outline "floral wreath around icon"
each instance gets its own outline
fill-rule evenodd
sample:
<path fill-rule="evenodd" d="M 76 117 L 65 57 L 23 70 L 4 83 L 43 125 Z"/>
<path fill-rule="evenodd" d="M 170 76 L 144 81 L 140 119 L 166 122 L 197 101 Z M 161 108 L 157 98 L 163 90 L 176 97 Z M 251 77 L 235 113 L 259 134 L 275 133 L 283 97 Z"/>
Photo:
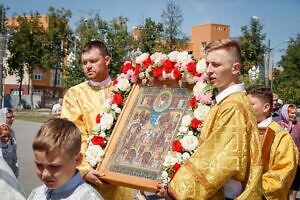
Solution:
<path fill-rule="evenodd" d="M 212 100 L 212 89 L 207 83 L 207 77 L 205 73 L 206 69 L 206 62 L 203 58 L 197 61 L 193 60 L 192 56 L 185 51 L 183 52 L 173 51 L 167 55 L 157 52 L 153 54 L 144 53 L 130 61 L 125 61 L 122 65 L 121 72 L 113 82 L 112 90 L 108 98 L 104 104 L 104 110 L 96 116 L 96 121 L 97 125 L 88 138 L 88 145 L 85 156 L 92 167 L 96 167 L 98 163 L 102 160 L 105 151 L 104 150 L 109 140 L 115 124 L 129 94 L 134 84 L 140 82 L 144 84 L 155 81 L 174 80 L 178 81 L 180 87 L 183 83 L 194 84 L 193 91 L 193 96 L 189 101 L 190 108 L 187 113 L 182 118 L 181 124 L 170 149 L 167 153 L 162 168 L 161 182 L 167 183 L 171 181 L 177 171 L 180 167 L 182 163 L 192 155 L 198 144 L 198 138 L 200 134 L 203 123 L 209 111 Z"/>

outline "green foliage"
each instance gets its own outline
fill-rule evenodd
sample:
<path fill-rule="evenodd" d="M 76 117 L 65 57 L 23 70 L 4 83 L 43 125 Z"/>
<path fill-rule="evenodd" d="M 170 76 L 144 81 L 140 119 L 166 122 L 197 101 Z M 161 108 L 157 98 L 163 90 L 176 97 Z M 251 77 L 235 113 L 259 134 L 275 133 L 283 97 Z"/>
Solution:
<path fill-rule="evenodd" d="M 263 44 L 263 40 L 264 40 L 266 36 L 262 33 L 263 27 L 259 21 L 259 20 L 255 18 L 251 18 L 250 25 L 248 26 L 242 26 L 241 29 L 243 35 L 239 40 L 240 45 L 241 47 L 242 55 L 242 59 L 244 66 L 244 67 L 241 72 L 241 74 L 247 74 L 249 69 L 253 66 L 263 65 L 264 63 L 264 54 L 266 50 L 266 46 Z"/>
<path fill-rule="evenodd" d="M 165 52 L 170 52 L 176 50 L 178 50 L 182 43 L 180 38 L 182 34 L 180 27 L 183 21 L 183 15 L 180 7 L 177 5 L 172 1 L 168 1 L 166 6 L 166 10 L 163 11 L 162 15 L 161 15 L 164 27 L 164 29 L 165 49 L 164 47 Z"/>
<path fill-rule="evenodd" d="M 17 18 L 19 25 L 18 27 L 10 27 L 11 30 L 14 30 L 14 33 L 8 44 L 8 49 L 11 54 L 8 59 L 9 71 L 10 74 L 14 73 L 18 76 L 18 80 L 21 86 L 22 81 L 24 77 L 25 69 L 31 77 L 32 76 L 34 67 L 38 67 L 43 68 L 40 57 L 44 54 L 44 49 L 43 47 L 45 39 L 45 32 L 41 23 L 39 21 L 40 15 L 37 11 L 36 13 L 31 13 L 30 17 L 24 15 Z M 21 101 L 21 96 L 19 96 L 19 104 Z M 20 90 L 18 94 L 21 94 Z"/>
<path fill-rule="evenodd" d="M 280 97 L 286 103 L 295 103 L 300 106 L 300 81 L 299 77 L 300 71 L 300 34 L 298 34 L 296 38 L 297 39 L 291 39 L 288 46 L 286 53 L 282 58 L 279 64 L 283 69 L 283 71 L 278 70 L 273 73 L 274 78 L 273 83 L 273 87 Z"/>
<path fill-rule="evenodd" d="M 146 18 L 144 24 L 141 28 L 141 33 L 138 46 L 141 47 L 141 51 L 143 52 L 154 53 L 161 44 L 160 45 L 161 40 L 161 36 L 163 32 L 163 27 L 162 23 L 156 23 L 156 22 L 151 20 L 151 18 Z"/>

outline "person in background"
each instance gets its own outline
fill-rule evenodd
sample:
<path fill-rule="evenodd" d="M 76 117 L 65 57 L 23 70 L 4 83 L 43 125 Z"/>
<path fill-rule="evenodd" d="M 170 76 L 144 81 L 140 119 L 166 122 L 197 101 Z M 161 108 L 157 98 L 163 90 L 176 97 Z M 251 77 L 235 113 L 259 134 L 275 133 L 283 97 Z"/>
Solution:
<path fill-rule="evenodd" d="M 58 103 L 54 104 L 52 108 L 52 116 L 55 118 L 59 118 L 61 114 L 62 106 L 63 102 L 63 98 L 59 98 L 58 101 Z"/>
<path fill-rule="evenodd" d="M 296 173 L 299 156 L 298 150 L 293 140 L 288 131 L 284 130 L 278 123 L 273 120 L 271 116 L 272 106 L 272 93 L 271 89 L 260 85 L 248 87 L 247 93 L 256 115 L 258 126 L 260 128 L 264 128 L 268 131 L 262 133 L 262 138 L 263 169 L 262 183 L 263 191 L 263 195 L 265 199 L 286 199 L 291 185 L 292 185 L 293 179 Z"/>
<path fill-rule="evenodd" d="M 18 178 L 19 174 L 18 160 L 17 157 L 17 146 L 16 141 L 14 137 L 12 137 L 12 132 L 10 127 L 6 124 L 2 124 L 0 127 L 0 145 L 2 153 L 2 156 L 7 163 L 13 171 L 16 177 Z"/>
<path fill-rule="evenodd" d="M 229 39 L 224 39 L 211 42 L 207 45 L 206 50 L 207 73 L 209 82 L 213 87 L 218 89 L 218 93 L 216 97 L 216 103 L 211 109 L 202 129 L 198 146 L 194 153 L 189 159 L 184 162 L 176 173 L 170 184 L 166 185 L 159 183 L 157 193 L 167 199 L 197 199 L 201 200 L 210 199 L 261 199 L 262 195 L 261 190 L 262 165 L 261 164 L 261 150 L 259 138 L 259 133 L 256 124 L 256 120 L 253 109 L 245 92 L 244 86 L 239 80 L 239 75 L 242 68 L 241 51 L 237 42 Z"/>
<path fill-rule="evenodd" d="M 83 66 L 83 70 L 85 75 L 88 80 L 69 89 L 64 96 L 64 100 L 61 115 L 62 118 L 66 118 L 75 123 L 80 130 L 82 139 L 81 153 L 84 155 L 88 145 L 87 138 L 91 135 L 93 130 L 95 130 L 97 124 L 96 121 L 96 116 L 100 113 L 104 111 L 104 103 L 108 96 L 112 88 L 112 82 L 109 73 L 108 67 L 111 59 L 108 53 L 106 45 L 102 42 L 97 40 L 94 40 L 87 43 L 83 48 L 81 55 L 81 62 Z M 133 197 L 133 193 L 132 189 L 114 185 L 105 184 L 101 179 L 103 174 L 92 167 L 92 166 L 84 156 L 82 164 L 78 168 L 84 180 L 92 184 L 96 185 L 104 199 L 119 200 L 131 200 Z"/>
<path fill-rule="evenodd" d="M 103 199 L 95 189 L 86 183 L 84 181 L 81 177 L 79 172 L 76 168 L 80 165 L 83 156 L 80 152 L 81 140 L 80 130 L 71 122 L 66 119 L 52 118 L 43 124 L 34 139 L 32 147 L 33 148 L 36 173 L 44 184 L 34 189 L 29 196 L 27 200 L 44 200 L 48 199 L 57 200 L 62 199 L 71 200 L 75 199 L 82 200 L 101 200 Z"/>
<path fill-rule="evenodd" d="M 297 116 L 297 108 L 295 104 L 285 104 L 282 106 L 281 113 L 281 119 L 279 123 L 283 128 L 290 132 L 291 135 L 297 147 L 299 152 L 300 152 L 300 122 L 298 122 L 296 118 Z M 296 199 L 297 193 L 300 189 L 300 162 L 299 160 L 296 175 L 292 184 L 290 191 L 289 199 L 291 200 L 295 200 Z"/>
<path fill-rule="evenodd" d="M 278 102 L 279 98 L 277 94 L 273 92 L 273 96 L 272 111 L 273 111 L 272 114 L 272 118 L 273 120 L 278 122 L 280 119 L 280 106 Z"/>

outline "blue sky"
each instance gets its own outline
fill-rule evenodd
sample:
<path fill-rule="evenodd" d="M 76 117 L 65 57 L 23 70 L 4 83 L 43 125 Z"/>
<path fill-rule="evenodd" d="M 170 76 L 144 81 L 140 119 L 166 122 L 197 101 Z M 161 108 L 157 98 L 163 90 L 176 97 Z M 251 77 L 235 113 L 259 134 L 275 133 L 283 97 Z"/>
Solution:
<path fill-rule="evenodd" d="M 174 0 L 175 3 L 181 7 L 184 20 L 181 29 L 188 36 L 190 36 L 192 25 L 212 23 L 229 24 L 231 29 L 230 34 L 231 37 L 241 36 L 240 27 L 244 25 L 249 25 L 252 16 L 257 16 L 260 21 L 264 26 L 264 31 L 271 42 L 271 47 L 274 48 L 273 52 L 275 59 L 275 63 L 280 57 L 281 53 L 286 47 L 285 41 L 290 38 L 295 38 L 297 34 L 300 34 L 300 0 Z M 7 12 L 7 17 L 18 15 L 32 11 L 38 11 L 42 14 L 47 13 L 49 5 L 58 8 L 70 9 L 72 12 L 71 27 L 75 27 L 76 23 L 81 16 L 87 18 L 92 14 L 98 12 L 103 19 L 108 21 L 115 17 L 124 16 L 129 19 L 128 28 L 142 24 L 144 19 L 150 17 L 157 22 L 161 21 L 161 12 L 165 9 L 167 0 L 0 0 L 1 3 L 10 8 Z"/>

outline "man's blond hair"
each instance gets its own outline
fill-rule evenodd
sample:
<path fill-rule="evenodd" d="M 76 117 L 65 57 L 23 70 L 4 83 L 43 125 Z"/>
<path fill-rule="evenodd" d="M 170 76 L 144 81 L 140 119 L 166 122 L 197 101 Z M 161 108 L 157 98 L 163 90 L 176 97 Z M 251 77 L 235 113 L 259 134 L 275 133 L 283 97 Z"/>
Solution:
<path fill-rule="evenodd" d="M 237 62 L 241 64 L 242 64 L 241 54 L 241 50 L 239 45 L 237 41 L 232 40 L 228 39 L 220 39 L 222 40 L 218 40 L 210 42 L 205 48 L 206 53 L 208 53 L 214 50 L 220 49 L 224 49 L 228 51 L 231 55 L 232 61 L 233 63 Z"/>
<path fill-rule="evenodd" d="M 81 137 L 79 129 L 75 125 L 75 124 L 70 121 L 66 119 L 56 118 L 52 118 L 43 124 L 34 139 L 32 146 L 33 150 L 41 151 L 45 151 L 47 153 L 57 150 L 61 151 L 62 149 L 68 156 L 72 157 L 80 152 L 81 144 Z"/>

